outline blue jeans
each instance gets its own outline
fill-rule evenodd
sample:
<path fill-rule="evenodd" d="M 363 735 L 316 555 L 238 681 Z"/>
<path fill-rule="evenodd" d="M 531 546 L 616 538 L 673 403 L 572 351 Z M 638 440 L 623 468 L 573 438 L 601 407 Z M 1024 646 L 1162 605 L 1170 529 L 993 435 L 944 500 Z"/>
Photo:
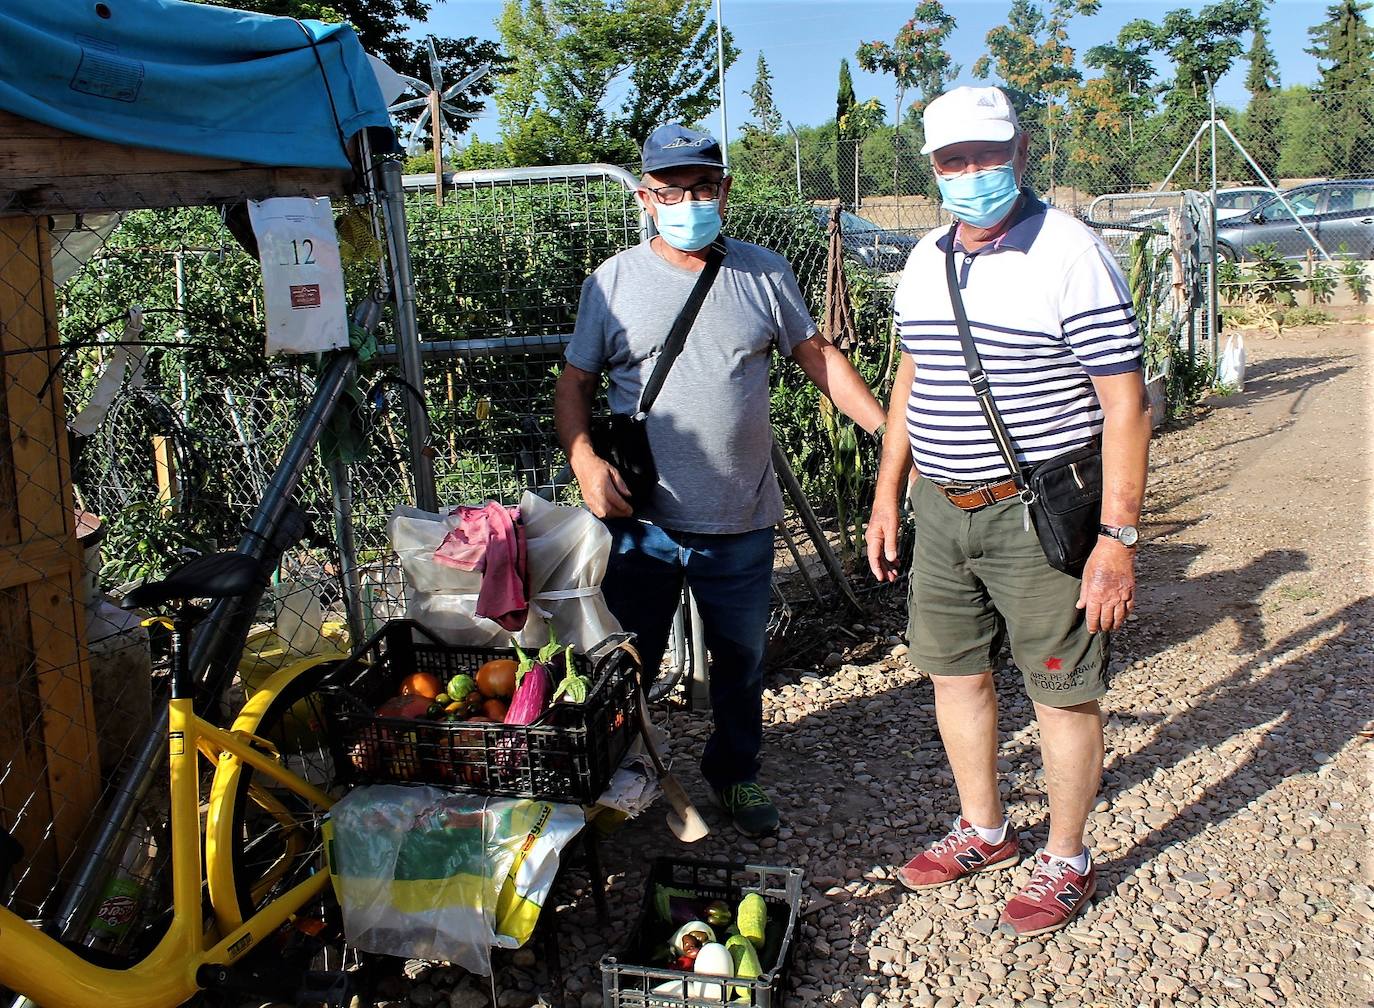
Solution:
<path fill-rule="evenodd" d="M 707 782 L 715 789 L 756 779 L 762 738 L 763 665 L 773 563 L 773 531 L 771 527 L 739 534 L 719 535 L 673 531 L 634 518 L 605 520 L 613 540 L 603 592 L 609 608 L 626 631 L 635 633 L 647 676 L 659 669 L 684 581 L 691 588 L 698 606 L 711 659 L 710 686 L 714 731 L 704 750 L 700 768 Z"/>

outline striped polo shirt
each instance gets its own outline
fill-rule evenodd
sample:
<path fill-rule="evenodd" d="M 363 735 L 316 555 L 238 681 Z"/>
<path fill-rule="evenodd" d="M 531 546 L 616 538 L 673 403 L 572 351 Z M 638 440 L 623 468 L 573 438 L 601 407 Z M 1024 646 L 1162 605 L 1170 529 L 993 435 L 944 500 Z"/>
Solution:
<path fill-rule="evenodd" d="M 994 244 L 970 254 L 956 241 L 955 262 L 970 328 L 999 411 L 1022 464 L 1031 465 L 1087 443 L 1103 430 L 1103 413 L 1089 376 L 1131 372 L 1142 368 L 1142 346 L 1126 282 L 1108 250 L 1088 227 L 1027 193 L 1015 222 Z M 940 482 L 986 482 L 1010 475 L 972 391 L 947 288 L 944 257 L 949 239 L 947 227 L 927 234 L 912 252 L 895 293 L 895 313 L 902 350 L 912 355 L 915 369 L 906 424 L 918 473 Z"/>

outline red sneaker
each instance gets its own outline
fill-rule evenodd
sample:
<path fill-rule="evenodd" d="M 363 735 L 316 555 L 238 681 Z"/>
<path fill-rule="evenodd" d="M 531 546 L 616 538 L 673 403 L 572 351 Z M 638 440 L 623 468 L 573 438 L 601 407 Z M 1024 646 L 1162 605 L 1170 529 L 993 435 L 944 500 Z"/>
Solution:
<path fill-rule="evenodd" d="M 1062 861 L 1053 859 L 1041 849 L 1035 856 L 1035 868 L 1029 884 L 1008 902 L 1001 915 L 999 923 L 1001 932 L 1013 937 L 1030 937 L 1059 929 L 1075 917 L 1087 904 L 1094 893 L 1096 880 L 1095 867 L 1090 860 L 1086 873 L 1080 874 Z"/>
<path fill-rule="evenodd" d="M 972 826 L 963 817 L 958 817 L 949 833 L 913 859 L 898 871 L 898 879 L 909 889 L 917 890 L 944 885 L 971 873 L 1010 867 L 1019 860 L 1019 836 L 1008 828 L 1007 835 L 1000 844 L 990 844 L 982 840 Z"/>

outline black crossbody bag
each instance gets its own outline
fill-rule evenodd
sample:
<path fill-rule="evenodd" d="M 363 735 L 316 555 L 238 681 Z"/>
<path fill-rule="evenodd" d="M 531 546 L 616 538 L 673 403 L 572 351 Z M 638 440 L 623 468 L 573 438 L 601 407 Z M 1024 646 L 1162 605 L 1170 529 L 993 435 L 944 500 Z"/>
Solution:
<path fill-rule="evenodd" d="M 1099 536 L 1103 478 L 1101 446 L 1098 440 L 1024 469 L 1017 463 L 1012 442 L 991 394 L 990 386 L 971 334 L 959 286 L 954 257 L 955 227 L 951 229 L 945 258 L 948 287 L 971 385 L 1000 451 L 1017 487 L 1050 567 L 1079 578 Z"/>
<path fill-rule="evenodd" d="M 636 412 L 630 415 L 613 413 L 593 420 L 589 432 L 595 453 L 615 467 L 628 488 L 634 505 L 638 508 L 650 503 L 658 483 L 658 474 L 647 432 L 646 418 L 663 385 L 669 371 L 685 344 L 685 340 L 718 273 L 725 253 L 723 243 L 717 242 L 710 246 L 705 264 L 669 332 L 652 373 L 642 391 Z"/>

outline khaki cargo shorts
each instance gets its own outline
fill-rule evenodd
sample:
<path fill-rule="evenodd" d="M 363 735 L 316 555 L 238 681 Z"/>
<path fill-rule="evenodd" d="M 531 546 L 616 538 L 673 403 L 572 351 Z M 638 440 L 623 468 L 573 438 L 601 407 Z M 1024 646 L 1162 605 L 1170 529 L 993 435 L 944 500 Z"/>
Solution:
<path fill-rule="evenodd" d="M 1052 707 L 1068 707 L 1100 698 L 1106 693 L 1109 634 L 1087 632 L 1084 612 L 1076 608 L 1082 582 L 1049 567 L 1033 529 L 1024 528 L 1025 507 L 1015 498 L 968 513 L 954 506 L 930 480 L 917 477 L 909 494 L 917 532 L 909 581 L 908 662 L 930 675 L 973 676 L 994 668 L 1004 642 L 1009 638 L 1014 660 L 1022 672 L 1026 691 L 1033 701 Z"/>

